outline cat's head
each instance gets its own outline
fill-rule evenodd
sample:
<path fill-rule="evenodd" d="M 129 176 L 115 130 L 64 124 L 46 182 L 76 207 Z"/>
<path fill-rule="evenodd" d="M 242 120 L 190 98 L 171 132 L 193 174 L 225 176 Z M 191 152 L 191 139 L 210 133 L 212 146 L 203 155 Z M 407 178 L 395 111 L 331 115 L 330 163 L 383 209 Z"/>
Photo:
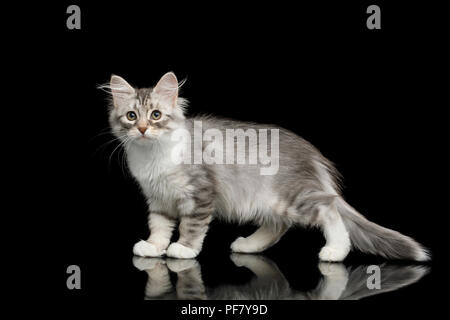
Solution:
<path fill-rule="evenodd" d="M 141 89 L 135 88 L 122 78 L 113 74 L 111 78 L 109 86 L 112 96 L 112 103 L 109 120 L 113 134 L 121 140 L 129 142 L 145 143 L 153 141 L 169 134 L 174 130 L 180 128 L 184 121 L 184 110 L 185 100 L 178 97 L 179 84 L 174 73 L 170 72 L 164 75 L 154 87 Z"/>

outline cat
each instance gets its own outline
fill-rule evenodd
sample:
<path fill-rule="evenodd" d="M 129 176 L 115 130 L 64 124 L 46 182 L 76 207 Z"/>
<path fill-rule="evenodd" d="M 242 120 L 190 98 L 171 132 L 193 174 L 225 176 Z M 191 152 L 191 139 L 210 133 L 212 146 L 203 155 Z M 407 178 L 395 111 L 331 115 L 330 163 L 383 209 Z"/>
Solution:
<path fill-rule="evenodd" d="M 150 257 L 194 258 L 200 253 L 209 224 L 213 218 L 242 223 L 255 223 L 259 228 L 248 237 L 239 237 L 231 245 L 231 251 L 239 253 L 255 253 L 263 251 L 276 243 L 290 227 L 295 225 L 320 227 L 327 242 L 318 254 L 321 261 L 343 261 L 352 248 L 371 254 L 381 255 L 386 258 L 422 261 L 430 259 L 428 250 L 411 238 L 367 220 L 342 198 L 339 186 L 339 175 L 333 164 L 308 142 L 290 131 L 271 125 L 261 125 L 207 116 L 185 117 L 187 102 L 178 95 L 180 85 L 174 73 L 168 72 L 151 88 L 135 88 L 122 78 L 113 74 L 107 87 L 111 94 L 109 121 L 112 132 L 124 148 L 128 167 L 132 175 L 139 184 L 148 204 L 150 236 L 146 241 L 142 240 L 136 243 L 133 249 L 134 255 Z M 265 166 L 262 160 L 254 164 L 242 164 L 188 163 L 180 161 L 181 155 L 191 154 L 187 138 L 181 143 L 173 137 L 175 132 L 189 136 L 199 131 L 204 134 L 210 128 L 222 134 L 229 129 L 258 130 L 270 128 L 279 139 L 269 146 L 271 155 L 277 155 L 278 166 L 275 174 L 265 175 L 259 170 Z M 179 240 L 171 243 L 171 235 L 179 221 Z M 222 152 L 234 154 L 234 145 L 227 144 Z M 245 150 L 245 156 L 251 157 L 250 150 Z M 206 145 L 200 151 L 205 151 Z"/>
<path fill-rule="evenodd" d="M 136 268 L 147 273 L 148 277 L 145 290 L 145 300 L 174 300 L 295 300 L 357 300 L 374 295 L 395 290 L 415 283 L 429 272 L 428 267 L 413 265 L 409 266 L 381 264 L 377 266 L 379 270 L 379 287 L 368 287 L 368 279 L 371 275 L 368 265 L 362 265 L 355 267 L 347 267 L 341 263 L 319 262 L 318 267 L 321 275 L 321 279 L 315 289 L 310 291 L 300 291 L 293 288 L 274 262 L 268 258 L 261 255 L 234 253 L 229 257 L 237 267 L 244 267 L 250 270 L 255 276 L 247 283 L 236 285 L 229 284 L 212 287 L 205 286 L 202 279 L 200 264 L 194 259 L 153 258 L 133 257 L 133 263 Z M 170 277 L 169 271 L 177 274 L 176 287 L 174 291 Z"/>

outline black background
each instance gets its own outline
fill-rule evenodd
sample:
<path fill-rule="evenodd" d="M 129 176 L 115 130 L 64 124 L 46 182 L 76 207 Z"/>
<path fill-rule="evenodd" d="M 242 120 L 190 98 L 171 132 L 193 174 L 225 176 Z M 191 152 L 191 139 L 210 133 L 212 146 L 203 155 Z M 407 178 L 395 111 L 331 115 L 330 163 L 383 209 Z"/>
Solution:
<path fill-rule="evenodd" d="M 120 75 L 137 87 L 152 86 L 166 71 L 174 71 L 179 79 L 188 78 L 180 93 L 190 101 L 189 114 L 210 113 L 242 120 L 276 124 L 289 129 L 310 141 L 328 158 L 334 162 L 344 178 L 344 195 L 348 202 L 373 221 L 413 237 L 432 250 L 431 273 L 414 286 L 367 299 L 364 306 L 374 309 L 417 300 L 426 305 L 439 298 L 438 288 L 443 274 L 445 234 L 439 232 L 447 211 L 439 208 L 445 201 L 444 192 L 434 181 L 444 179 L 443 118 L 438 115 L 445 106 L 439 98 L 445 85 L 440 79 L 444 72 L 444 36 L 439 28 L 439 9 L 429 5 L 400 2 L 395 5 L 377 1 L 382 11 L 382 30 L 367 30 L 366 25 L 368 2 L 302 2 L 296 5 L 273 2 L 242 5 L 223 2 L 202 5 L 139 3 L 126 2 L 121 4 L 76 2 L 81 8 L 82 30 L 66 29 L 66 6 L 75 3 L 62 1 L 58 4 L 41 6 L 31 13 L 40 22 L 26 41 L 16 39 L 28 58 L 24 63 L 33 71 L 30 83 L 37 84 L 39 118 L 31 124 L 41 136 L 31 146 L 36 186 L 32 201 L 38 209 L 30 223 L 39 222 L 39 235 L 33 238 L 37 246 L 49 256 L 38 263 L 47 271 L 45 291 L 54 299 L 63 299 L 68 302 L 109 300 L 142 301 L 146 277 L 131 264 L 133 243 L 148 236 L 146 206 L 136 184 L 121 165 L 122 153 L 119 149 L 111 156 L 117 144 L 104 145 L 113 137 L 107 134 L 107 95 L 95 87 L 107 82 L 112 74 Z M 293 287 L 303 291 L 314 288 L 320 277 L 317 267 L 317 255 L 324 241 L 317 230 L 292 230 L 264 254 L 275 261 Z M 205 284 L 212 286 L 222 283 L 241 283 L 251 278 L 250 272 L 235 268 L 229 258 L 229 245 L 237 236 L 250 234 L 254 227 L 227 225 L 214 221 L 199 259 Z M 66 267 L 72 264 L 80 265 L 82 272 L 82 290 L 66 290 Z M 346 261 L 347 266 L 383 261 L 353 252 Z"/>

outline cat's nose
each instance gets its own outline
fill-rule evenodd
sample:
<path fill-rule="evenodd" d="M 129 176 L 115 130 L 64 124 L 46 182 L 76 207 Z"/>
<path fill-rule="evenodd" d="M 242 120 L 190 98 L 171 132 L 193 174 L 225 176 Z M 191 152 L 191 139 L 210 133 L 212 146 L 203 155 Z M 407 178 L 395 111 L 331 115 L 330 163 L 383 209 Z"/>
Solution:
<path fill-rule="evenodd" d="M 144 135 L 147 129 L 147 127 L 138 127 L 138 130 L 142 133 L 140 134 Z"/>

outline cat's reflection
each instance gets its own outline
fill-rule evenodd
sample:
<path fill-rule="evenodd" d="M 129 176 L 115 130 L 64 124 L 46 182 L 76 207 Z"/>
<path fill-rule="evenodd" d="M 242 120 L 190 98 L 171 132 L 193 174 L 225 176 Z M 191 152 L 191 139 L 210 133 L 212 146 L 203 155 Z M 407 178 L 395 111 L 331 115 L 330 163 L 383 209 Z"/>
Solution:
<path fill-rule="evenodd" d="M 145 292 L 146 299 L 189 299 L 234 300 L 238 299 L 253 300 L 278 300 L 283 299 L 306 300 L 346 300 L 351 299 L 355 300 L 385 292 L 392 291 L 416 282 L 428 272 L 428 268 L 423 266 L 379 265 L 380 289 L 368 289 L 367 280 L 370 275 L 367 271 L 367 266 L 347 267 L 343 264 L 335 263 L 319 263 L 318 267 L 322 277 L 315 289 L 307 292 L 298 291 L 290 287 L 289 283 L 273 261 L 261 255 L 245 254 L 232 254 L 231 259 L 236 266 L 248 268 L 255 276 L 247 283 L 240 285 L 224 285 L 214 288 L 205 288 L 202 278 L 200 265 L 196 259 L 170 259 L 133 257 L 133 265 L 140 270 L 145 270 L 148 276 Z M 177 274 L 176 288 L 174 289 L 170 279 L 169 270 Z"/>

